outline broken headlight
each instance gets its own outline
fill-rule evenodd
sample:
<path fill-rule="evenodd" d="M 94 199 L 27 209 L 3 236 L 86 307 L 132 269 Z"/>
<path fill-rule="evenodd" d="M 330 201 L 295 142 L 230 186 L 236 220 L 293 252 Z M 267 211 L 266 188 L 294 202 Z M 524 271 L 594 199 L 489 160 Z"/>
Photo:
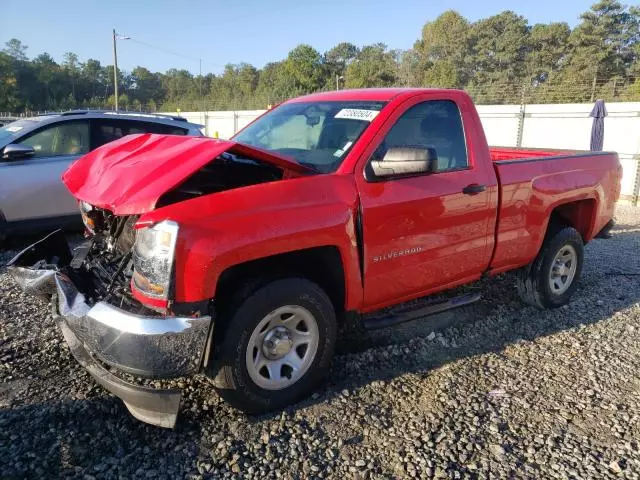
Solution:
<path fill-rule="evenodd" d="M 100 215 L 99 211 L 95 209 L 92 205 L 84 201 L 80 201 L 79 206 L 83 222 L 88 232 L 95 234 L 99 226 L 100 220 Z"/>
<path fill-rule="evenodd" d="M 178 229 L 177 223 L 170 221 L 164 221 L 149 227 L 137 229 L 133 252 L 133 263 L 134 267 L 133 280 L 134 286 L 141 292 L 149 297 L 168 300 Z"/>

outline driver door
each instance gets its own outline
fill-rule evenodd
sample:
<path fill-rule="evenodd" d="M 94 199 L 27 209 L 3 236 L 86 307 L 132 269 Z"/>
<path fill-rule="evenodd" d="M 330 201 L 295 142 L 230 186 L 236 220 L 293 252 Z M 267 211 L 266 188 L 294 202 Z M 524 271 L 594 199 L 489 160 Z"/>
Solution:
<path fill-rule="evenodd" d="M 356 175 L 361 200 L 365 274 L 364 297 L 366 309 L 374 309 L 422 296 L 479 278 L 490 262 L 495 214 L 495 180 L 491 181 L 481 164 L 476 163 L 473 149 L 469 147 L 460 109 L 452 99 L 430 95 L 417 98 L 405 104 L 383 129 L 381 140 L 372 146 L 373 152 L 367 159 L 367 163 L 381 159 L 389 148 L 415 147 L 431 148 L 437 153 L 437 167 L 428 173 L 374 179 L 369 175 Z M 483 189 L 471 192 L 466 187 L 474 184 Z"/>
<path fill-rule="evenodd" d="M 13 142 L 33 147 L 36 153 L 32 157 L 14 160 L 0 159 L 0 209 L 7 222 L 34 220 L 56 217 L 66 217 L 78 215 L 77 203 L 61 181 L 61 176 L 71 163 L 90 150 L 89 120 L 75 120 L 48 125 L 17 139 Z"/>

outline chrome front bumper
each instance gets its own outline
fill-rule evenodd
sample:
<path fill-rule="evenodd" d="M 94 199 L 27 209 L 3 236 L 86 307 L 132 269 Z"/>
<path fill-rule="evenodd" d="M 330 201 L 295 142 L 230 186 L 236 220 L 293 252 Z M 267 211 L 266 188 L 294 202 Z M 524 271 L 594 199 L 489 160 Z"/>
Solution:
<path fill-rule="evenodd" d="M 31 268 L 24 265 L 25 260 L 30 262 L 37 253 L 53 243 L 49 236 L 26 249 L 8 263 L 8 270 L 19 285 L 29 293 L 54 298 L 54 316 L 74 356 L 98 382 L 121 399 L 136 418 L 157 425 L 171 428 L 175 424 L 181 395 L 179 390 L 158 390 L 127 383 L 107 371 L 98 360 L 125 372 L 138 376 L 153 378 L 177 377 L 197 373 L 200 369 L 212 321 L 210 316 L 182 317 L 143 316 L 131 313 L 104 302 L 99 302 L 92 306 L 87 303 L 84 296 L 65 273 L 54 264 L 41 268 Z M 64 252 L 54 258 L 69 258 Z M 49 253 L 45 260 L 50 263 L 52 257 Z"/>

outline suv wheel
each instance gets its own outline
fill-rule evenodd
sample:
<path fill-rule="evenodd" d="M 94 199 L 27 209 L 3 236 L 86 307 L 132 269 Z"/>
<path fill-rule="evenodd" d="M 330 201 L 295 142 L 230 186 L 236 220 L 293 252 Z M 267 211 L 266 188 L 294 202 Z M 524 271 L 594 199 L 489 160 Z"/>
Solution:
<path fill-rule="evenodd" d="M 334 307 L 325 292 L 317 285 L 305 279 L 289 278 L 271 282 L 242 299 L 221 318 L 220 335 L 214 334 L 215 348 L 212 361 L 208 369 L 218 392 L 228 403 L 248 413 L 261 413 L 282 408 L 307 396 L 317 387 L 329 369 L 336 337 L 336 323 Z"/>

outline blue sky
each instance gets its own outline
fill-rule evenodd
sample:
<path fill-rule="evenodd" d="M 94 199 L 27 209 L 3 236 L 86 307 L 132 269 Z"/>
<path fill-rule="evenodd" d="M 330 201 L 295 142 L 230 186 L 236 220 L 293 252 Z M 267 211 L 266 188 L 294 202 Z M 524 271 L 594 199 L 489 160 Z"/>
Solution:
<path fill-rule="evenodd" d="M 226 63 L 248 62 L 260 67 L 268 62 L 284 58 L 292 48 L 301 43 L 309 43 L 322 53 L 341 41 L 348 41 L 360 45 L 382 41 L 392 48 L 408 49 L 418 37 L 425 22 L 433 19 L 447 9 L 455 9 L 470 20 L 476 20 L 510 9 L 526 17 L 530 23 L 565 21 L 572 26 L 578 23 L 580 13 L 586 11 L 595 0 L 450 0 L 446 2 L 433 2 L 422 0 L 324 0 L 320 1 L 286 0 L 220 0 L 214 1 L 122 0 L 94 1 L 46 0 L 28 0 L 23 2 L 5 1 L 0 7 L 0 45 L 15 36 L 27 44 L 30 57 L 46 51 L 60 62 L 65 51 L 76 52 L 82 61 L 93 57 L 105 64 L 112 64 L 111 28 L 136 40 L 118 42 L 119 67 L 129 71 L 136 65 L 145 65 L 153 71 L 164 71 L 170 68 L 185 68 L 197 74 L 199 61 L 173 55 L 167 52 L 175 52 L 188 57 L 203 58 L 203 72 L 219 73 Z M 160 46 L 164 51 L 152 48 L 146 45 Z"/>

